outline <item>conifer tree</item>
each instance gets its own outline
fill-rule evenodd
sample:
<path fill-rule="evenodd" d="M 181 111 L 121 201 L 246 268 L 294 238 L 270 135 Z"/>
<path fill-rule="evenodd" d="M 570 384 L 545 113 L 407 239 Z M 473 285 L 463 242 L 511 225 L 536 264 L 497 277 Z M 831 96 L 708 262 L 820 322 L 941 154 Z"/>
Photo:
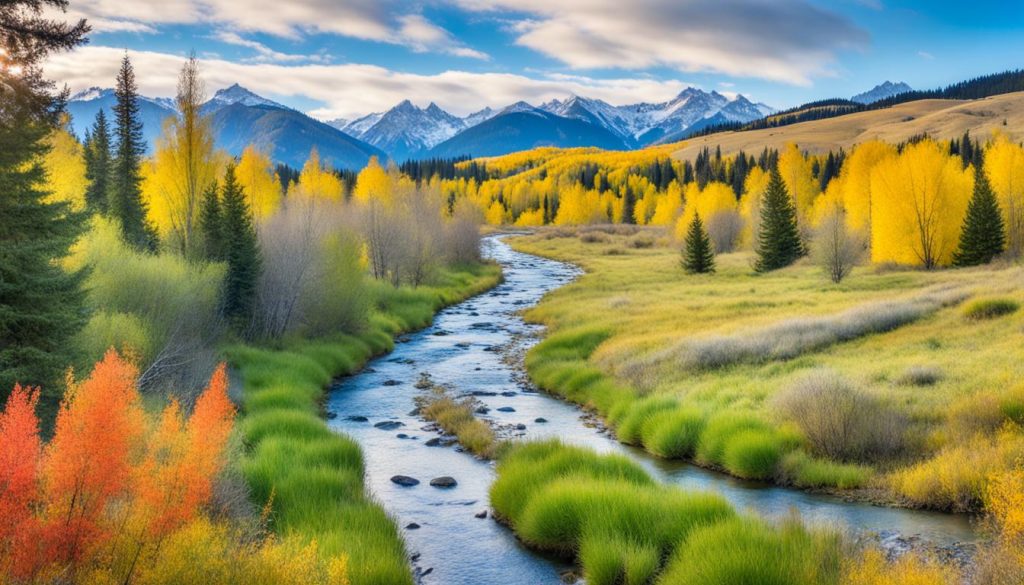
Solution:
<path fill-rule="evenodd" d="M 147 207 L 142 198 L 140 169 L 141 159 L 145 151 L 134 70 L 126 54 L 118 74 L 115 93 L 116 103 L 113 108 L 115 119 L 115 134 L 117 141 L 112 175 L 109 205 L 111 214 L 119 220 L 125 241 L 137 249 L 155 251 L 157 244 L 157 234 L 147 218 Z"/>
<path fill-rule="evenodd" d="M 695 213 L 688 229 L 684 244 L 682 266 L 686 272 L 693 274 L 698 273 L 710 273 L 715 271 L 715 259 L 709 235 L 700 217 L 699 213 Z"/>
<path fill-rule="evenodd" d="M 111 162 L 111 141 L 109 127 L 104 110 L 100 109 L 96 116 L 94 124 L 87 137 L 85 145 L 86 177 L 89 181 L 85 196 L 87 206 L 90 211 L 106 213 L 108 209 L 108 200 L 110 188 Z"/>
<path fill-rule="evenodd" d="M 47 151 L 45 137 L 57 126 L 65 96 L 53 94 L 53 83 L 44 78 L 40 66 L 47 56 L 82 44 L 89 29 L 83 20 L 74 25 L 46 18 L 49 10 L 66 10 L 66 0 L 12 0 L 0 4 L 0 403 L 17 383 L 45 388 L 42 400 L 46 409 L 54 408 L 65 369 L 72 361 L 72 340 L 84 323 L 82 275 L 66 273 L 55 260 L 65 257 L 82 228 L 84 217 L 73 212 L 68 203 L 48 201 L 42 160 Z"/>
<path fill-rule="evenodd" d="M 211 183 L 204 193 L 201 203 L 199 217 L 199 227 L 202 239 L 202 253 L 207 260 L 216 261 L 223 259 L 222 217 L 220 200 L 217 183 Z"/>
<path fill-rule="evenodd" d="M 758 258 L 754 268 L 759 272 L 766 272 L 782 268 L 791 264 L 804 254 L 803 248 L 798 229 L 796 209 L 777 167 L 771 170 L 770 179 L 761 203 L 761 217 L 757 247 Z"/>
<path fill-rule="evenodd" d="M 256 289 L 262 266 L 256 233 L 251 212 L 243 190 L 236 180 L 235 165 L 231 163 L 226 170 L 220 207 L 220 230 L 223 258 L 227 263 L 228 271 L 225 280 L 223 303 L 223 314 L 238 327 L 245 326 L 251 317 L 255 303 Z"/>
<path fill-rule="evenodd" d="M 977 164 L 975 168 L 975 180 L 973 192 L 964 221 L 957 250 L 953 253 L 953 265 L 958 266 L 974 266 L 988 263 L 1003 251 L 1005 246 L 1005 233 L 1002 215 L 998 202 L 981 165 Z"/>

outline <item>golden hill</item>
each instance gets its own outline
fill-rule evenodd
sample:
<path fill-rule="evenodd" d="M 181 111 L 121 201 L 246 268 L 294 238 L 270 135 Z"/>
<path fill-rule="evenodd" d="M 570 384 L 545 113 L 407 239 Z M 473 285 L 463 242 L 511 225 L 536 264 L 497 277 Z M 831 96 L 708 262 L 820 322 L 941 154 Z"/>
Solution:
<path fill-rule="evenodd" d="M 867 140 L 876 139 L 894 143 L 925 133 L 936 139 L 958 138 L 966 131 L 979 138 L 988 137 L 995 129 L 1004 132 L 1014 141 L 1024 140 L 1024 91 L 975 100 L 923 100 L 905 103 L 886 109 L 864 112 L 828 119 L 805 122 L 782 127 L 738 132 L 727 132 L 694 138 L 674 145 L 673 156 L 678 159 L 694 159 L 705 145 L 712 149 L 720 145 L 724 154 L 732 154 L 740 150 L 754 155 L 765 147 L 780 148 L 791 141 L 813 154 L 841 148 L 849 149 L 853 145 Z"/>

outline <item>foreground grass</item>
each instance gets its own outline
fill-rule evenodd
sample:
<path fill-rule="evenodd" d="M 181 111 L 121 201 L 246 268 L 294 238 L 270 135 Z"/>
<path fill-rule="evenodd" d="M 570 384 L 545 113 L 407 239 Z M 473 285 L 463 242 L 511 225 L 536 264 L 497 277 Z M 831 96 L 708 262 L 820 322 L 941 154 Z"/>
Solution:
<path fill-rule="evenodd" d="M 527 369 L 537 385 L 598 411 L 614 426 L 620 439 L 665 457 L 689 459 L 740 476 L 811 488 L 880 488 L 902 504 L 959 510 L 981 508 L 986 478 L 1024 456 L 1019 424 L 1024 421 L 1024 363 L 1018 356 L 1024 337 L 1024 316 L 1014 308 L 1024 301 L 1024 272 L 1019 267 L 934 271 L 859 268 L 840 285 L 830 284 L 817 267 L 805 263 L 762 276 L 751 270 L 752 255 L 747 252 L 718 256 L 715 275 L 686 275 L 679 267 L 679 251 L 657 232 L 637 235 L 608 234 L 599 239 L 541 232 L 536 235 L 508 240 L 518 250 L 581 265 L 588 273 L 574 283 L 551 293 L 526 316 L 549 327 L 549 336 L 527 355 Z M 870 399 L 870 415 L 836 411 L 826 400 L 818 406 L 821 421 L 867 425 L 874 435 L 892 438 L 892 448 L 883 450 L 876 445 L 851 445 L 830 449 L 810 439 L 821 435 L 781 409 L 782 398 L 811 375 L 824 371 L 836 374 Z M 649 247 L 633 245 L 642 236 L 655 243 Z"/>
<path fill-rule="evenodd" d="M 656 483 L 639 465 L 622 456 L 598 455 L 590 450 L 563 445 L 557 441 L 518 444 L 502 458 L 489 496 L 497 518 L 509 524 L 529 547 L 575 558 L 581 564 L 587 582 L 593 585 L 674 583 L 725 585 L 744 583 L 802 585 L 826 585 L 840 581 L 840 541 L 834 534 L 806 529 L 795 519 L 775 528 L 756 518 L 739 516 L 721 496 L 707 493 L 692 493 Z"/>
<path fill-rule="evenodd" d="M 447 434 L 455 437 L 461 445 L 478 457 L 484 459 L 492 459 L 499 455 L 507 443 L 500 441 L 491 426 L 484 421 L 475 417 L 476 403 L 470 398 L 458 400 L 449 396 L 443 387 L 433 386 L 428 393 L 417 400 L 421 415 L 426 419 L 435 422 Z"/>
<path fill-rule="evenodd" d="M 244 382 L 243 416 L 240 427 L 247 450 L 241 465 L 256 504 L 268 507 L 273 528 L 280 534 L 316 541 L 321 554 L 331 557 L 346 555 L 353 585 L 399 585 L 413 582 L 403 541 L 393 521 L 365 490 L 363 456 L 356 441 L 330 430 L 319 414 L 325 387 L 338 376 L 354 373 L 372 357 L 392 349 L 395 335 L 429 325 L 437 310 L 492 287 L 500 281 L 500 268 L 491 264 L 443 272 L 433 286 L 395 289 L 381 284 L 374 291 L 377 306 L 366 329 L 356 335 L 342 335 L 320 340 L 290 340 L 277 347 L 232 346 L 225 350 L 229 361 L 240 373 Z"/>

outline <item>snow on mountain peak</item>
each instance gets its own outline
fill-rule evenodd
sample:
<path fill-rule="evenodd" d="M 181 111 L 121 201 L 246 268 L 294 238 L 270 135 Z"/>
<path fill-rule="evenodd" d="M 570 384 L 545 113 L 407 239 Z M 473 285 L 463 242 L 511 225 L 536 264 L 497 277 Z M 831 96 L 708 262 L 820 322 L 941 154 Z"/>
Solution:
<path fill-rule="evenodd" d="M 229 87 L 217 91 L 208 103 L 224 106 L 236 104 L 240 104 L 244 106 L 266 106 L 284 109 L 288 109 L 282 105 L 262 97 L 235 83 Z"/>

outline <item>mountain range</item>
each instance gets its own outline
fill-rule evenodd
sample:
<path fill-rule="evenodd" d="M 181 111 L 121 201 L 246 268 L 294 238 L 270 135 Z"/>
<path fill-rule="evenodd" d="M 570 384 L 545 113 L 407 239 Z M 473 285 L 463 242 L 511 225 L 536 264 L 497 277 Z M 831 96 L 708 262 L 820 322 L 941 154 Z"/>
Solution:
<path fill-rule="evenodd" d="M 913 91 L 911 87 L 904 82 L 898 82 L 894 83 L 887 80 L 881 84 L 877 85 L 870 90 L 853 96 L 850 100 L 863 104 L 869 104 L 897 95 L 908 92 Z"/>
<path fill-rule="evenodd" d="M 299 168 L 315 145 L 326 162 L 340 168 L 362 168 L 372 155 L 397 161 L 426 157 L 491 156 L 542 146 L 570 147 L 587 146 L 623 150 L 680 140 L 705 127 L 723 122 L 756 120 L 775 111 L 767 105 L 752 102 L 740 94 L 733 98 L 691 87 L 666 102 L 614 106 L 603 101 L 574 95 L 535 106 L 521 101 L 499 110 L 487 108 L 464 117 L 453 115 L 433 103 L 422 109 L 407 99 L 385 112 L 375 113 L 352 120 L 317 121 L 303 113 L 260 96 L 236 84 L 218 91 L 201 109 L 210 116 L 216 145 L 237 156 L 249 143 L 266 150 L 275 161 Z M 100 108 L 110 111 L 115 101 L 112 89 L 92 88 L 72 96 L 68 104 L 73 131 L 82 138 Z M 145 139 L 152 151 L 165 119 L 176 114 L 174 100 L 139 97 Z"/>

